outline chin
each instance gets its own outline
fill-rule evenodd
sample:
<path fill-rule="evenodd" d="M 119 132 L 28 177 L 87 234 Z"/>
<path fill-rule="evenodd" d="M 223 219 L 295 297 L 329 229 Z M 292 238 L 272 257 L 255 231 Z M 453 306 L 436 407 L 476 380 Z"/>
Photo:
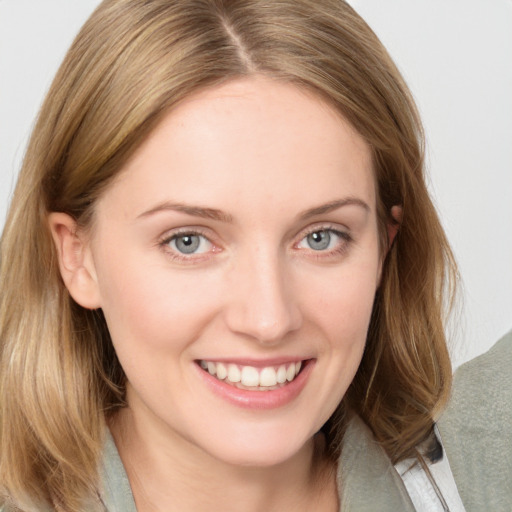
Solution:
<path fill-rule="evenodd" d="M 277 435 L 262 429 L 258 432 L 248 434 L 247 432 L 227 436 L 222 440 L 218 437 L 204 449 L 216 460 L 221 460 L 230 465 L 243 467 L 266 468 L 282 464 L 307 452 L 313 439 L 312 435 L 301 435 L 297 432 L 291 437 L 289 428 L 280 430 Z"/>

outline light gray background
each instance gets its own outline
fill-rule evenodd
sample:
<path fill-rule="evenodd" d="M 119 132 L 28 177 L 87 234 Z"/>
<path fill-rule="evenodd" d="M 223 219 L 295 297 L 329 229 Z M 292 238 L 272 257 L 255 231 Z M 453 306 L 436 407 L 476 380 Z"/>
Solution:
<path fill-rule="evenodd" d="M 450 333 L 454 363 L 458 364 L 484 351 L 512 326 L 512 0 L 350 0 L 352 4 L 372 27 L 390 51 L 413 91 L 426 127 L 428 160 L 433 195 L 458 261 L 463 279 L 463 310 L 453 323 Z M 0 227 L 4 224 L 5 214 L 34 117 L 53 76 L 73 37 L 100 0 L 0 0 Z"/>

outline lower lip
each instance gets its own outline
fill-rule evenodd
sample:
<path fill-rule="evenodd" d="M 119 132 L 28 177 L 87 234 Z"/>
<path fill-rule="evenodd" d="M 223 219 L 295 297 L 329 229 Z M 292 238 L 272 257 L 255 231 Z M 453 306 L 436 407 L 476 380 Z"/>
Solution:
<path fill-rule="evenodd" d="M 302 371 L 296 376 L 294 380 L 279 388 L 266 391 L 252 391 L 238 388 L 217 379 L 196 365 L 197 370 L 207 385 L 216 395 L 233 404 L 239 407 L 249 409 L 257 409 L 261 410 L 278 408 L 286 405 L 293 401 L 301 392 L 305 386 L 314 366 L 315 360 L 309 360 L 304 363 Z"/>

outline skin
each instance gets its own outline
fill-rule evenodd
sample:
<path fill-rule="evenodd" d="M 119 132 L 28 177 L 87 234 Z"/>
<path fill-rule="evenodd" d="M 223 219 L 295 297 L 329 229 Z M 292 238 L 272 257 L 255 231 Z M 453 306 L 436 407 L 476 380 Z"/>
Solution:
<path fill-rule="evenodd" d="M 374 297 L 380 278 L 382 256 L 379 252 L 375 187 L 369 147 L 348 123 L 320 99 L 289 84 L 253 77 L 205 90 L 185 100 L 169 114 L 141 146 L 96 205 L 94 225 L 87 233 L 78 232 L 72 219 L 63 213 L 51 213 L 50 224 L 57 246 L 63 278 L 74 299 L 84 307 L 103 309 L 118 357 L 126 373 L 128 407 L 120 412 L 110 427 L 130 479 L 138 510 L 241 510 L 300 510 L 337 510 L 336 488 L 327 463 L 313 464 L 314 444 L 321 442 L 315 434 L 336 408 L 351 382 L 361 360 Z M 198 360 L 253 360 L 263 363 L 272 358 L 312 360 L 311 370 L 300 394 L 284 406 L 268 410 L 240 408 L 212 391 L 200 376 Z M 201 244 L 196 254 L 182 254 L 176 246 L 177 233 L 199 233 Z M 330 233 L 331 242 L 328 249 L 316 250 L 310 246 L 312 232 Z M 196 208 L 216 209 L 216 218 L 205 217 Z"/>

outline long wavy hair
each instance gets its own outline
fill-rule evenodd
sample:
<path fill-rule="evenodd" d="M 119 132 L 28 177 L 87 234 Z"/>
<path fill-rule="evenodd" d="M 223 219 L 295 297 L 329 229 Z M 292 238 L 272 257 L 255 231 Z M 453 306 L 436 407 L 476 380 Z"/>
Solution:
<path fill-rule="evenodd" d="M 171 108 L 192 93 L 239 77 L 262 75 L 310 90 L 340 112 L 364 138 L 371 149 L 376 183 L 382 254 L 388 249 L 387 231 L 392 205 L 402 205 L 403 213 L 397 236 L 385 258 L 381 284 L 377 291 L 364 356 L 356 376 L 344 400 L 325 427 L 328 452 L 334 459 L 340 451 L 346 409 L 359 413 L 394 463 L 410 455 L 432 428 L 433 420 L 447 399 L 451 382 L 451 368 L 444 332 L 444 315 L 453 296 L 456 269 L 450 249 L 425 185 L 422 127 L 410 92 L 382 44 L 364 21 L 343 0 L 105 0 L 84 25 L 60 67 L 40 112 L 23 163 L 2 236 L 0 252 L 0 493 L 6 504 L 27 511 L 49 506 L 58 511 L 78 512 L 90 496 L 97 496 L 99 464 L 107 417 L 124 405 L 125 376 L 114 352 L 102 312 L 83 309 L 72 300 L 61 279 L 47 220 L 49 212 L 60 211 L 73 216 L 81 227 L 89 226 L 96 202 L 124 164 Z"/>

